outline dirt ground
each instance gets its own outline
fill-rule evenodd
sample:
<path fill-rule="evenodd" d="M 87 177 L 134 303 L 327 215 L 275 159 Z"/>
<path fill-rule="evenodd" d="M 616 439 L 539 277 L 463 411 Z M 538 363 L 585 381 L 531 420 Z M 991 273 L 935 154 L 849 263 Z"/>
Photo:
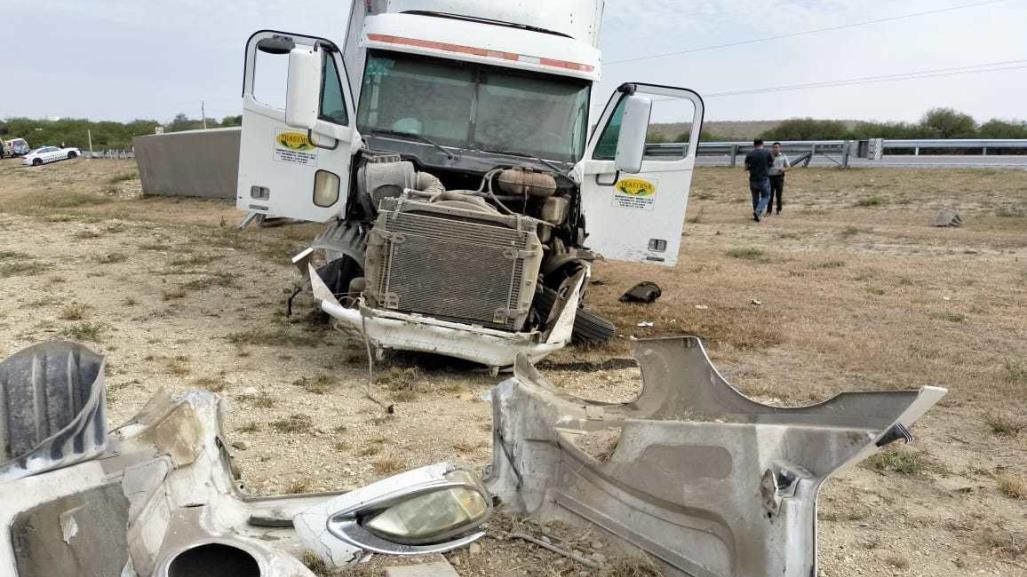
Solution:
<path fill-rule="evenodd" d="M 543 370 L 553 381 L 579 396 L 626 401 L 640 388 L 635 368 L 603 368 L 605 359 L 625 367 L 632 337 L 689 333 L 704 337 L 714 361 L 731 382 L 765 402 L 802 405 L 847 390 L 897 389 L 939 384 L 951 392 L 914 428 L 915 442 L 846 472 L 826 485 L 820 501 L 820 552 L 822 575 L 1027 576 L 1027 171 L 796 170 L 788 176 L 784 213 L 753 224 L 741 170 L 705 169 L 696 172 L 680 264 L 672 269 L 598 263 L 588 302 L 619 325 L 618 338 L 602 349 L 566 349 L 543 363 Z M 241 215 L 230 202 L 142 198 L 133 161 L 77 160 L 31 169 L 7 160 L 0 162 L 0 357 L 47 339 L 72 338 L 106 354 L 111 424 L 128 419 L 156 389 L 213 389 L 231 402 L 225 424 L 248 491 L 260 494 L 350 489 L 399 470 L 447 459 L 482 467 L 490 458 L 490 406 L 480 399 L 497 380 L 460 363 L 399 356 L 378 370 L 374 393 L 397 406 L 391 417 L 368 398 L 364 345 L 322 323 L 303 297 L 288 318 L 285 304 L 298 279 L 287 258 L 318 232 L 314 224 L 236 231 Z M 587 568 L 503 538 L 501 529 L 482 542 L 485 554 L 450 554 L 461 575 L 589 575 Z M 639 280 L 655 280 L 665 293 L 654 305 L 623 305 L 616 297 Z M 932 228 L 933 215 L 943 206 L 957 209 L 965 222 L 961 228 Z"/>

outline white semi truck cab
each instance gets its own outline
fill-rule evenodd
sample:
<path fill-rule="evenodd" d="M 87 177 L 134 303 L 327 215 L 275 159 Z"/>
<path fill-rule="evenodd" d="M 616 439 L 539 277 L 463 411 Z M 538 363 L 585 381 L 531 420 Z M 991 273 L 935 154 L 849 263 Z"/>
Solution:
<path fill-rule="evenodd" d="M 597 258 L 675 265 L 703 115 L 702 98 L 688 89 L 637 83 L 620 85 L 596 120 L 589 117 L 600 68 L 599 37 L 603 0 L 515 0 L 501 3 L 470 0 L 355 0 L 343 41 L 275 31 L 258 31 L 247 43 L 237 207 L 252 214 L 327 223 L 325 230 L 297 260 L 323 310 L 359 330 L 378 348 L 435 352 L 498 367 L 511 365 L 519 352 L 536 360 L 574 340 L 595 341 L 612 336 L 612 325 L 582 308 L 591 263 Z M 646 147 L 651 124 L 672 122 L 681 132 L 679 147 Z"/>

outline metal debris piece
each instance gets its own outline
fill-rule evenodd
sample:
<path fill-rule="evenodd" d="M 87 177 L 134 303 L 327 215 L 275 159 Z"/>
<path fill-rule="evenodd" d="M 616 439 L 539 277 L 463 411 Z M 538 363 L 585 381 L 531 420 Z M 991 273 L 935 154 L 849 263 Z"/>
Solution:
<path fill-rule="evenodd" d="M 939 227 L 960 227 L 962 224 L 961 216 L 955 211 L 951 209 L 942 209 L 937 213 L 932 226 Z"/>
<path fill-rule="evenodd" d="M 0 363 L 0 382 L 4 395 L 4 433 L 17 440 L 16 469 L 5 463 L 7 476 L 0 480 L 0 576 L 39 577 L 90 575 L 133 577 L 315 577 L 299 558 L 307 548 L 297 535 L 297 519 L 304 519 L 309 530 L 312 510 L 325 517 L 319 532 L 333 535 L 338 523 L 349 523 L 349 535 L 363 530 L 375 539 L 343 542 L 343 537 L 332 537 L 354 554 L 343 562 L 358 562 L 362 552 L 446 551 L 484 535 L 478 528 L 487 518 L 493 500 L 470 473 L 446 464 L 434 465 L 389 478 L 343 496 L 324 494 L 253 499 L 238 491 L 235 471 L 221 429 L 221 401 L 214 393 L 195 391 L 175 396 L 160 390 L 137 415 L 108 435 L 105 428 L 101 356 L 72 343 L 52 343 L 27 349 Z M 348 510 L 333 510 L 333 502 L 350 497 Z M 420 531 L 416 545 L 409 544 L 407 529 Z M 468 504 L 479 503 L 477 517 L 468 516 Z M 443 494 L 453 488 L 464 493 Z"/>
<path fill-rule="evenodd" d="M 753 402 L 728 384 L 713 367 L 697 337 L 638 340 L 635 352 L 643 375 L 643 391 L 635 401 L 624 404 L 600 403 L 574 398 L 553 387 L 525 358 L 516 363 L 514 376 L 493 390 L 494 453 L 488 488 L 514 512 L 530 514 L 545 522 L 556 520 L 600 528 L 657 559 L 667 576 L 714 577 L 749 575 L 807 577 L 816 573 L 816 498 L 822 484 L 830 475 L 878 451 L 880 440 L 895 437 L 895 426 L 909 427 L 944 395 L 946 390 L 928 386 L 916 391 L 844 393 L 819 404 L 801 408 L 780 408 Z M 602 406 L 603 420 L 590 420 L 590 410 Z"/>
<path fill-rule="evenodd" d="M 550 551 L 571 559 L 578 563 L 594 569 L 599 569 L 603 566 L 596 561 L 552 544 L 546 541 L 541 540 L 521 532 L 515 532 L 510 534 L 510 538 L 515 538 L 524 540 L 530 542 Z"/>

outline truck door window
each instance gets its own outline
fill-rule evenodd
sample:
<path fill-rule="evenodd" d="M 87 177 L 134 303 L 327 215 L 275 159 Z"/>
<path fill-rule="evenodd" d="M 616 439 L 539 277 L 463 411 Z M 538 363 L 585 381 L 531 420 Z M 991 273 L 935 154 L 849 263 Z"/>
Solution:
<path fill-rule="evenodd" d="M 689 153 L 688 149 L 692 127 L 695 117 L 695 107 L 691 100 L 680 98 L 654 97 L 650 120 L 650 124 L 646 139 L 645 160 L 664 161 L 674 161 L 684 159 Z"/>
<path fill-rule="evenodd" d="M 667 161 L 681 160 L 688 155 L 688 146 L 695 115 L 694 103 L 687 99 L 655 97 L 653 102 L 646 142 L 644 160 Z M 614 160 L 617 146 L 626 99 L 622 98 L 618 103 L 616 108 L 595 147 L 593 158 L 599 160 Z"/>
<path fill-rule="evenodd" d="M 325 57 L 322 76 L 322 85 L 320 117 L 327 121 L 342 125 L 348 125 L 348 117 L 344 100 L 340 76 L 333 55 L 326 52 Z"/>
<path fill-rule="evenodd" d="M 622 122 L 626 99 L 622 97 L 619 101 L 608 123 L 604 129 L 596 146 L 594 151 L 593 158 L 599 160 L 614 160 Z"/>

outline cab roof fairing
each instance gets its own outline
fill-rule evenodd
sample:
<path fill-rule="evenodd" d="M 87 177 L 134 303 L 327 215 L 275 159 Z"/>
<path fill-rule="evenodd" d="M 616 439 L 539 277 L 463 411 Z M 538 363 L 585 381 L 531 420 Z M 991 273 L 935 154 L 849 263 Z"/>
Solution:
<path fill-rule="evenodd" d="M 415 54 L 453 60 L 472 62 L 514 69 L 582 79 L 595 83 L 600 79 L 601 54 L 598 49 L 588 44 L 564 36 L 469 21 L 417 14 L 390 14 L 367 16 L 361 40 L 361 48 L 378 49 Z"/>
<path fill-rule="evenodd" d="M 479 0 L 367 0 L 363 7 L 371 14 L 413 12 L 432 12 L 485 20 L 490 20 L 541 29 L 574 38 L 598 47 L 605 0 L 509 0 L 505 2 L 483 2 Z"/>

